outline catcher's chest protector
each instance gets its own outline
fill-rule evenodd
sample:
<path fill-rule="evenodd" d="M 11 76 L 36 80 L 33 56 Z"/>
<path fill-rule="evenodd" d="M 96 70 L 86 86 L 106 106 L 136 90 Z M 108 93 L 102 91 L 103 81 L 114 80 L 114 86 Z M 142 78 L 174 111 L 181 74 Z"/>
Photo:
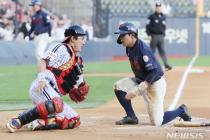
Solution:
<path fill-rule="evenodd" d="M 82 74 L 82 61 L 82 59 L 77 58 L 75 53 L 71 48 L 64 44 L 67 48 L 68 52 L 70 55 L 71 56 L 69 60 L 64 64 L 57 68 L 51 67 L 47 67 L 54 75 L 55 76 L 58 87 L 61 93 L 64 95 L 70 91 L 74 86 L 75 85 L 77 80 L 80 78 L 77 76 Z M 79 62 L 80 64 L 78 64 L 78 60 Z"/>

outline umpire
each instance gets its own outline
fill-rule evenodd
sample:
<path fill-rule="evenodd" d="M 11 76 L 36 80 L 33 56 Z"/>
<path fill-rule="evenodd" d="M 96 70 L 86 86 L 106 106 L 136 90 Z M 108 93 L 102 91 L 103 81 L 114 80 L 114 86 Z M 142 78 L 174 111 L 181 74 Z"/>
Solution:
<path fill-rule="evenodd" d="M 148 24 L 146 26 L 146 32 L 148 36 L 151 36 L 151 39 L 150 46 L 154 54 L 157 46 L 161 59 L 162 58 L 165 68 L 165 70 L 171 70 L 172 68 L 168 63 L 165 51 L 164 45 L 164 41 L 166 26 L 166 16 L 162 13 L 161 8 L 161 3 L 157 2 L 155 6 L 155 12 L 148 17 Z"/>

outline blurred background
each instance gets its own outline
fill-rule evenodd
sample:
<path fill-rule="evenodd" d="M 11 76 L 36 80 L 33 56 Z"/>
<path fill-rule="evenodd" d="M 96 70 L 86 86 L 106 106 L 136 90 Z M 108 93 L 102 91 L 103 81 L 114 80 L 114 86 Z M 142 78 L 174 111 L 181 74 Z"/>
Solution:
<path fill-rule="evenodd" d="M 145 27 L 148 15 L 154 12 L 154 7 L 156 0 L 61 0 L 63 1 L 55 0 L 42 0 L 42 2 L 44 9 L 51 17 L 52 29 L 52 37 L 51 35 L 52 42 L 62 40 L 63 36 L 62 32 L 63 32 L 65 28 L 72 24 L 81 24 L 88 34 L 87 39 L 88 40 L 87 47 L 83 53 L 84 57 L 87 61 L 112 60 L 113 59 L 123 58 L 124 52 L 122 48 L 116 46 L 116 37 L 113 33 L 121 22 L 128 21 L 132 22 L 139 27 L 139 37 L 148 43 L 149 41 L 145 31 Z M 208 47 L 210 34 L 210 0 L 159 0 L 162 4 L 162 11 L 167 17 L 166 46 L 167 54 L 170 56 L 193 56 L 196 52 L 196 40 L 199 44 L 199 53 L 202 55 L 210 55 L 210 47 Z M 0 63 L 7 64 L 11 61 L 11 63 L 35 63 L 36 59 L 33 59 L 33 39 L 28 39 L 27 34 L 30 29 L 31 16 L 34 14 L 30 6 L 31 0 L 0 0 L 0 46 L 1 50 L 0 54 Z M 196 17 L 199 17 L 199 30 L 196 30 Z M 20 58 L 15 61 L 9 58 Z M 198 31 L 199 38 L 195 36 Z M 2 50 L 6 47 L 8 50 Z M 19 50 L 10 50 L 15 48 Z M 12 53 L 16 51 L 16 55 Z M 9 57 L 7 52 L 10 52 Z M 27 60 L 23 58 L 28 58 Z"/>
<path fill-rule="evenodd" d="M 148 43 L 149 41 L 145 31 L 145 27 L 148 15 L 154 12 L 154 7 L 156 0 L 61 0 L 63 1 L 55 0 L 42 0 L 42 2 L 44 9 L 51 17 L 52 29 L 52 37 L 51 35 L 52 42 L 62 40 L 63 36 L 62 32 L 63 32 L 65 28 L 72 24 L 81 24 L 88 34 L 88 40 L 87 47 L 83 53 L 84 57 L 87 61 L 112 60 L 113 59 L 123 58 L 124 52 L 122 48 L 116 46 L 116 37 L 113 33 L 121 22 L 128 21 L 132 22 L 139 27 L 139 37 Z M 210 34 L 210 0 L 159 0 L 162 4 L 162 11 L 167 17 L 166 46 L 167 54 L 170 56 L 191 56 L 195 54 L 196 40 L 199 41 L 199 53 L 202 55 L 210 55 L 210 47 L 208 47 Z M 13 63 L 35 63 L 36 59 L 33 59 L 33 39 L 28 39 L 27 34 L 30 29 L 31 16 L 34 14 L 30 6 L 31 0 L 0 0 L 0 46 L 1 50 L 0 54 L 0 63 L 4 64 Z M 196 18 L 198 14 L 199 20 L 199 30 L 196 31 Z M 199 38 L 196 38 L 196 32 L 199 32 Z M 16 57 L 16 61 L 9 59 Z M 6 47 L 8 50 L 2 50 Z M 12 53 L 16 51 L 16 55 Z M 9 57 L 7 52 L 10 52 Z M 12 50 L 17 48 L 19 50 Z"/>

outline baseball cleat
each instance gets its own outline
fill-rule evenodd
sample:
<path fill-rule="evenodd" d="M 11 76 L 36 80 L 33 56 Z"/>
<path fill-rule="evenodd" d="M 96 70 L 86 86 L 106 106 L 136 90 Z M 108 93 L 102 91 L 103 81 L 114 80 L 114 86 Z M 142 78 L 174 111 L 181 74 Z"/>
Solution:
<path fill-rule="evenodd" d="M 32 131 L 40 130 L 39 129 L 44 126 L 45 126 L 45 121 L 42 119 L 39 119 L 35 120 L 29 124 L 27 126 L 28 129 Z"/>
<path fill-rule="evenodd" d="M 172 66 L 168 65 L 165 66 L 165 71 L 167 71 L 172 70 Z"/>
<path fill-rule="evenodd" d="M 138 124 L 138 118 L 136 117 L 133 118 L 128 116 L 124 116 L 126 117 L 122 117 L 124 118 L 118 121 L 117 120 L 115 124 L 118 125 L 124 125 L 128 124 L 133 125 Z"/>
<path fill-rule="evenodd" d="M 13 133 L 17 130 L 21 128 L 21 124 L 18 118 L 12 118 L 7 124 L 6 126 L 9 131 L 9 132 Z"/>
<path fill-rule="evenodd" d="M 179 116 L 181 118 L 185 121 L 191 121 L 192 118 L 188 110 L 186 105 L 184 104 L 183 104 L 180 106 L 181 110 L 182 108 L 184 112 Z"/>

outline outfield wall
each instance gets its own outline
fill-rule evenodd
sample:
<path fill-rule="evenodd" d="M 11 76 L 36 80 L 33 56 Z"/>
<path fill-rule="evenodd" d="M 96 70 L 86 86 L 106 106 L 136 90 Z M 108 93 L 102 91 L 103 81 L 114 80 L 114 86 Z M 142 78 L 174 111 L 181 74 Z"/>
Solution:
<path fill-rule="evenodd" d="M 203 55 L 210 55 L 210 18 L 201 18 L 200 27 L 200 53 Z"/>
<path fill-rule="evenodd" d="M 85 61 L 98 61 L 111 60 L 119 58 L 125 57 L 125 49 L 116 43 L 117 36 L 112 33 L 118 28 L 119 23 L 126 21 L 134 22 L 139 28 L 139 37 L 147 43 L 149 43 L 148 37 L 145 32 L 145 28 L 146 22 L 145 17 L 137 18 L 138 17 L 128 18 L 121 18 L 112 18 L 109 23 L 109 29 L 110 35 L 106 39 L 102 39 L 93 41 L 87 41 L 82 53 L 83 57 Z M 195 18 L 167 18 L 167 28 L 165 42 L 165 47 L 168 55 L 173 56 L 191 56 L 195 54 L 195 22 Z M 15 64 L 35 64 L 36 62 L 34 51 L 34 46 L 33 42 L 25 42 L 11 41 L 13 42 L 0 41 L 0 65 Z M 200 31 L 200 55 L 210 55 L 210 19 L 206 18 L 201 18 Z"/>
<path fill-rule="evenodd" d="M 6 65 L 27 64 L 32 64 L 36 63 L 36 61 L 34 51 L 34 47 L 32 42 L 25 42 L 13 41 L 9 42 L 5 41 L 0 41 L 0 65 Z"/>
<path fill-rule="evenodd" d="M 166 24 L 167 26 L 165 41 L 165 47 L 168 55 L 193 55 L 195 54 L 196 34 L 196 22 L 195 18 L 188 18 L 184 17 L 182 18 L 178 18 L 172 17 L 174 18 L 167 18 Z M 139 26 L 139 37 L 146 42 L 149 43 L 149 39 L 147 35 L 146 36 L 145 28 L 147 21 L 147 17 L 117 17 L 112 17 L 114 18 L 110 19 L 109 25 L 110 25 L 109 31 L 111 36 L 114 37 L 116 36 L 113 33 L 117 28 L 120 23 L 128 21 L 134 23 L 138 28 Z M 203 55 L 210 55 L 210 18 L 200 18 L 200 54 Z"/>

